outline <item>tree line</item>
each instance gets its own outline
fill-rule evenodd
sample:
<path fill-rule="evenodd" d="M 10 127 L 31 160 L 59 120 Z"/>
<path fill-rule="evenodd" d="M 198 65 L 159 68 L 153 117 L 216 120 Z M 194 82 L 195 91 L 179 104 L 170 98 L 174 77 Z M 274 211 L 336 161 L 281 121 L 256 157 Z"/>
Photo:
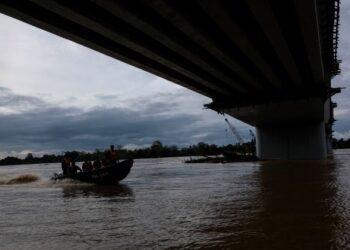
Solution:
<path fill-rule="evenodd" d="M 214 144 L 209 144 L 202 142 L 186 147 L 179 148 L 178 146 L 174 145 L 168 146 L 164 145 L 159 141 L 154 141 L 150 147 L 141 148 L 132 150 L 124 149 L 121 146 L 117 146 L 118 155 L 120 159 L 126 159 L 131 158 L 135 159 L 140 158 L 174 157 L 185 156 L 198 156 L 219 155 L 225 152 L 244 152 L 252 143 L 246 143 L 243 145 L 233 145 L 231 144 L 223 146 L 218 146 Z M 35 157 L 31 152 L 23 159 L 11 156 L 5 158 L 0 160 L 0 165 L 36 164 L 41 163 L 54 163 L 61 162 L 66 154 L 72 159 L 78 162 L 86 161 L 92 161 L 98 159 L 104 159 L 106 151 L 97 149 L 93 152 L 75 151 L 68 151 L 60 155 L 46 154 L 41 157 Z"/>
<path fill-rule="evenodd" d="M 248 148 L 252 148 L 252 143 L 248 142 L 242 145 L 233 145 L 231 144 L 222 146 L 218 146 L 214 144 L 209 144 L 202 142 L 186 147 L 179 148 L 178 146 L 174 145 L 168 146 L 163 144 L 159 141 L 154 141 L 150 147 L 141 148 L 132 150 L 124 149 L 120 146 L 117 146 L 119 157 L 121 159 L 134 158 L 132 159 L 145 158 L 170 157 L 191 156 L 200 156 L 219 155 L 225 152 L 246 152 Z M 41 157 L 35 157 L 31 152 L 23 159 L 10 156 L 0 160 L 0 165 L 36 164 L 41 163 L 54 163 L 61 162 L 66 154 L 79 163 L 86 160 L 91 161 L 98 159 L 104 159 L 106 151 L 97 149 L 93 152 L 75 151 L 68 151 L 60 155 L 46 154 Z M 350 148 L 350 139 L 345 140 L 343 139 L 333 139 L 332 144 L 334 149 Z"/>
<path fill-rule="evenodd" d="M 333 139 L 332 144 L 333 148 L 336 149 L 350 148 L 350 138 L 346 140 L 344 139 Z"/>

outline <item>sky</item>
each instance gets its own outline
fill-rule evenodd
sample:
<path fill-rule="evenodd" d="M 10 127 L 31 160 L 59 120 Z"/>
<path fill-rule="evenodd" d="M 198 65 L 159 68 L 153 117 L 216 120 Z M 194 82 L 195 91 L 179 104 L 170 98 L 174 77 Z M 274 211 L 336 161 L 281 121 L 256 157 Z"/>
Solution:
<path fill-rule="evenodd" d="M 4 15 L 0 14 L 0 108 L 0 158 L 10 155 L 23 156 L 30 152 L 39 155 L 47 153 L 60 153 L 67 150 L 82 150 L 91 151 L 108 147 L 112 144 L 119 145 L 130 149 L 150 146 L 154 140 L 159 140 L 165 145 L 187 146 L 201 142 L 212 143 L 222 145 L 237 142 L 232 133 L 227 130 L 227 125 L 224 121 L 224 117 L 213 111 L 203 109 L 203 104 L 210 103 L 210 99 L 180 86 L 87 48 Z M 248 138 L 249 128 L 243 123 L 230 117 L 230 120 L 243 136 Z"/>
<path fill-rule="evenodd" d="M 333 100 L 339 105 L 335 110 L 335 119 L 337 120 L 334 127 L 335 132 L 333 134 L 335 138 L 339 138 L 350 139 L 350 35 L 349 31 L 350 21 L 350 0 L 342 0 L 340 7 L 340 30 L 339 34 L 340 36 L 338 52 L 338 59 L 342 60 L 340 66 L 341 70 L 341 74 L 333 78 L 332 82 L 332 86 L 336 87 L 340 87 L 344 88 L 340 94 L 334 96 Z"/>
<path fill-rule="evenodd" d="M 111 144 L 120 145 L 130 149 L 149 146 L 154 140 L 160 140 L 166 145 L 186 146 L 200 142 L 212 143 L 222 145 L 237 142 L 224 121 L 224 117 L 211 110 L 203 109 L 203 104 L 212 102 L 208 98 L 180 86 L 77 44 L 4 15 L 0 15 L 0 158 L 10 155 L 23 156 L 30 152 L 39 155 L 47 153 L 60 153 L 67 150 L 82 150 L 91 151 L 108 147 Z M 342 61 L 341 68 L 343 73 L 333 79 L 333 87 L 348 87 L 350 76 L 350 33 L 344 29 L 350 18 L 350 0 L 343 0 L 341 7 L 340 45 L 338 56 Z M 338 104 L 335 114 L 337 121 L 334 128 L 336 138 L 350 138 L 350 91 L 348 88 L 333 98 Z M 249 139 L 249 126 L 233 118 L 228 118 L 244 138 Z"/>

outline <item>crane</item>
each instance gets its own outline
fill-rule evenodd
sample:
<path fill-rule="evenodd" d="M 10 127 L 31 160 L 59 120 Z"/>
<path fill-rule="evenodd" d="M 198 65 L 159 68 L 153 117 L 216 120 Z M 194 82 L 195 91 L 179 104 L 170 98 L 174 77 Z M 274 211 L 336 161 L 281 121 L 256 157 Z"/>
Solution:
<path fill-rule="evenodd" d="M 251 129 L 249 129 L 249 132 L 251 136 L 253 141 L 254 141 L 255 143 L 256 139 L 255 135 Z"/>
<path fill-rule="evenodd" d="M 243 145 L 244 143 L 243 139 L 241 137 L 235 127 L 229 122 L 227 118 L 225 118 L 225 120 L 229 127 L 231 131 L 237 139 L 240 145 Z"/>

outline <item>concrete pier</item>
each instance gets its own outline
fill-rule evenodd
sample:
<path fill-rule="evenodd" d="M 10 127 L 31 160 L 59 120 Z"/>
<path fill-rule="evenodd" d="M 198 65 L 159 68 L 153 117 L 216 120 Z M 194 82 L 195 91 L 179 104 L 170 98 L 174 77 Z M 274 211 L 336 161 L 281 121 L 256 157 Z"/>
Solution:
<path fill-rule="evenodd" d="M 138 1 L 46 1 L 32 0 L 24 1 L 2 0 L 0 4 L 0 12 L 8 15 L 83 45 L 185 87 L 212 99 L 212 103 L 206 106 L 221 113 L 227 114 L 258 128 L 258 155 L 263 159 L 325 159 L 330 147 L 333 119 L 330 99 L 336 90 L 331 88 L 331 79 L 340 72 L 337 56 L 340 0 L 300 0 L 280 1 L 258 0 L 230 1 L 217 0 L 185 1 L 146 0 Z"/>
<path fill-rule="evenodd" d="M 288 126 L 280 125 L 268 127 L 256 127 L 257 135 L 257 155 L 259 159 L 294 160 L 321 160 L 327 158 L 327 151 L 326 142 L 325 125 L 322 123 L 306 124 L 302 124 L 298 126 Z"/>
<path fill-rule="evenodd" d="M 255 127 L 257 136 L 257 158 L 264 160 L 322 160 L 327 158 L 331 153 L 331 126 L 333 119 L 332 105 L 329 99 L 316 97 L 306 99 L 280 102 L 230 109 L 226 109 L 225 112 Z"/>

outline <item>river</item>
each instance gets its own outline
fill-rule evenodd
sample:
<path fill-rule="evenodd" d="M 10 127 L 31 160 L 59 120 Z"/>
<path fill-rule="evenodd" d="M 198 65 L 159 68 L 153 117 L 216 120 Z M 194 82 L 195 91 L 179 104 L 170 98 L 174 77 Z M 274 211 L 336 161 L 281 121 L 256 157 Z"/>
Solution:
<path fill-rule="evenodd" d="M 215 164 L 184 164 L 182 158 L 144 159 L 136 160 L 129 176 L 118 185 L 112 186 L 98 186 L 71 181 L 50 181 L 49 177 L 60 169 L 60 164 L 37 164 L 0 167 L 0 249 L 251 249 L 343 249 L 350 248 L 350 150 L 336 150 L 334 160 L 323 161 L 261 162 Z"/>

